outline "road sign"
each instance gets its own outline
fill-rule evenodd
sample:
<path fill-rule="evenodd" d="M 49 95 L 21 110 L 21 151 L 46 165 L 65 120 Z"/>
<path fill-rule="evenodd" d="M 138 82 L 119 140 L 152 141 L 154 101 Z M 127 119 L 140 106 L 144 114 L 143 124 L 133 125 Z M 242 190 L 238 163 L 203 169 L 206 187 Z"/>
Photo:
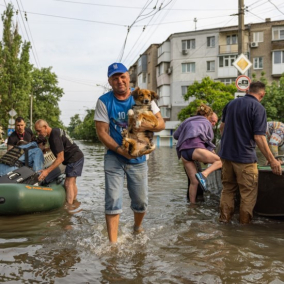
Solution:
<path fill-rule="evenodd" d="M 235 99 L 242 97 L 246 95 L 246 93 L 242 92 L 236 92 L 235 95 Z"/>
<path fill-rule="evenodd" d="M 17 112 L 13 109 L 12 109 L 8 112 L 11 117 L 13 117 L 17 115 Z"/>
<path fill-rule="evenodd" d="M 10 125 L 14 125 L 15 123 L 15 119 L 11 118 L 10 118 L 8 122 Z"/>
<path fill-rule="evenodd" d="M 233 66 L 235 66 L 238 71 L 242 74 L 244 74 L 252 65 L 252 64 L 247 57 L 243 54 L 242 54 L 233 62 Z"/>
<path fill-rule="evenodd" d="M 249 86 L 251 82 L 250 78 L 244 75 L 239 75 L 241 76 L 238 76 L 235 82 L 236 86 L 240 91 L 244 91 L 248 90 Z"/>
<path fill-rule="evenodd" d="M 16 130 L 14 129 L 13 129 L 9 128 L 7 132 L 7 135 L 9 136 Z"/>

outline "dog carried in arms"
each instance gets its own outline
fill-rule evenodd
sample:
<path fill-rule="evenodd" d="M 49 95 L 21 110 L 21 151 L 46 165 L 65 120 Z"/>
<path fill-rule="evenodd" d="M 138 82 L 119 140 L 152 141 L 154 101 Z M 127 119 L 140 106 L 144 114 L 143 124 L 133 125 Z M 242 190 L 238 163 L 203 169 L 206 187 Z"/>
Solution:
<path fill-rule="evenodd" d="M 137 131 L 143 121 L 149 121 L 153 127 L 158 127 L 158 119 L 153 113 L 151 109 L 151 101 L 158 98 L 157 94 L 153 91 L 145 89 L 141 89 L 138 87 L 131 93 L 135 101 L 135 105 L 128 112 L 128 128 L 123 130 L 122 133 L 123 140 L 122 143 L 122 147 L 127 150 L 130 155 L 137 157 L 147 154 L 151 153 L 156 147 L 154 143 L 152 142 L 153 138 L 153 132 L 148 130 L 144 131 Z"/>

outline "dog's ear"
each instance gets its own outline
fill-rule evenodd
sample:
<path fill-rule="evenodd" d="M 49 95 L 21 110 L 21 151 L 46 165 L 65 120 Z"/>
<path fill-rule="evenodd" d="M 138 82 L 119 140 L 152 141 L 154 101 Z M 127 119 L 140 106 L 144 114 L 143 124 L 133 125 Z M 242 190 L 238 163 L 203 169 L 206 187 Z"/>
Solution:
<path fill-rule="evenodd" d="M 132 95 L 136 101 L 136 98 L 137 100 L 140 90 L 140 89 L 141 88 L 137 87 L 132 91 Z"/>
<path fill-rule="evenodd" d="M 157 99 L 155 100 L 159 99 L 159 97 L 156 92 L 152 91 L 151 92 L 151 96 L 152 100 Z"/>

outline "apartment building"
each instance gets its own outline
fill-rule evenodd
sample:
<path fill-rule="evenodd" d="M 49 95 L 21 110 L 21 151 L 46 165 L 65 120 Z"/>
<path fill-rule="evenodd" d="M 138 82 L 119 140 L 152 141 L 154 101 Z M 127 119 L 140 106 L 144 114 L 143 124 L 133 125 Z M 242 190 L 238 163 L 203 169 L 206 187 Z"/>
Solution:
<path fill-rule="evenodd" d="M 256 78 L 260 78 L 263 71 L 267 79 L 270 84 L 273 80 L 278 80 L 282 73 L 284 73 L 284 21 L 272 21 L 268 17 L 264 23 L 250 24 L 250 59 L 253 64 L 251 70 L 251 74 L 254 73 L 256 74 Z"/>
<path fill-rule="evenodd" d="M 179 123 L 178 118 L 178 113 L 190 102 L 184 100 L 184 96 L 187 92 L 189 86 L 195 81 L 201 81 L 204 77 L 208 76 L 214 80 L 222 82 L 226 84 L 234 83 L 238 75 L 238 71 L 233 65 L 234 60 L 238 57 L 238 26 L 232 26 L 230 27 L 218 28 L 178 33 L 170 35 L 164 42 L 159 45 L 150 46 L 139 58 L 137 62 L 129 69 L 135 69 L 137 73 L 136 85 L 142 88 L 148 88 L 157 91 L 160 97 L 158 102 L 162 115 L 166 122 L 166 130 L 159 134 L 160 145 L 167 145 L 171 146 L 174 142 L 171 137 L 174 130 Z M 278 79 L 284 71 L 284 21 L 273 21 L 266 19 L 265 23 L 250 24 L 245 26 L 243 41 L 243 52 L 250 60 L 253 64 L 245 75 L 251 77 L 254 73 L 258 79 L 264 71 L 265 77 L 271 82 Z M 153 56 L 156 61 L 156 67 L 153 60 L 149 60 L 149 55 Z M 149 79 L 149 74 L 155 74 L 156 78 L 151 77 Z M 155 58 L 153 54 L 155 48 L 157 53 Z M 154 84 L 150 84 L 156 81 L 156 90 Z"/>
<path fill-rule="evenodd" d="M 158 57 L 157 49 L 159 45 L 160 44 L 151 44 L 144 53 L 142 53 L 136 62 L 131 66 L 129 68 L 130 79 L 131 87 L 135 87 L 139 86 L 140 88 L 149 89 L 154 91 L 157 92 L 157 80 L 156 75 L 157 55 Z"/>

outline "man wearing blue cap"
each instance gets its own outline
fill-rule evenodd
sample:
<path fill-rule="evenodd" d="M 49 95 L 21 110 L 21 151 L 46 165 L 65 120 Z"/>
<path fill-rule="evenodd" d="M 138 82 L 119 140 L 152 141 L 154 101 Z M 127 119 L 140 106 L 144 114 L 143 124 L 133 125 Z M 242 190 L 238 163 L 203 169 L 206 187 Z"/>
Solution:
<path fill-rule="evenodd" d="M 96 107 L 95 116 L 96 131 L 100 140 L 106 147 L 107 152 L 104 159 L 105 181 L 106 190 L 105 193 L 105 210 L 107 227 L 109 239 L 111 243 L 117 243 L 119 216 L 122 212 L 122 204 L 124 175 L 127 179 L 127 186 L 131 200 L 131 208 L 134 213 L 134 232 L 141 232 L 142 228 L 141 224 L 147 209 L 148 201 L 148 179 L 147 174 L 148 168 L 145 156 L 137 157 L 130 156 L 126 150 L 121 147 L 122 143 L 122 137 L 121 132 L 127 127 L 128 119 L 127 115 L 128 111 L 135 103 L 130 91 L 130 77 L 127 69 L 122 63 L 113 63 L 108 68 L 108 81 L 113 90 L 103 95 L 98 99 Z M 137 130 L 142 131 L 147 130 L 157 132 L 165 129 L 165 124 L 158 107 L 153 100 L 151 106 L 152 110 L 158 120 L 158 126 L 153 127 L 147 122 L 142 122 L 141 127 Z"/>

